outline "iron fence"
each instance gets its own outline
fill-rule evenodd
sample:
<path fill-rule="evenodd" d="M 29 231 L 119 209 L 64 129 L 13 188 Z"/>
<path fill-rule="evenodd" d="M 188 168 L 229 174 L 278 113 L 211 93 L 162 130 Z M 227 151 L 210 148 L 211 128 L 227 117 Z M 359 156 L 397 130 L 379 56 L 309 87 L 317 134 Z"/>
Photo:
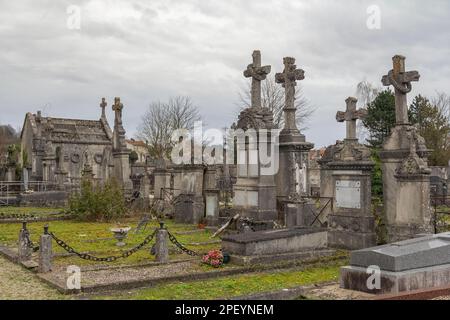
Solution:
<path fill-rule="evenodd" d="M 433 215 L 434 232 L 437 234 L 438 233 L 450 231 L 450 196 L 444 194 L 440 196 L 434 196 L 430 197 L 430 201 L 434 212 Z"/>

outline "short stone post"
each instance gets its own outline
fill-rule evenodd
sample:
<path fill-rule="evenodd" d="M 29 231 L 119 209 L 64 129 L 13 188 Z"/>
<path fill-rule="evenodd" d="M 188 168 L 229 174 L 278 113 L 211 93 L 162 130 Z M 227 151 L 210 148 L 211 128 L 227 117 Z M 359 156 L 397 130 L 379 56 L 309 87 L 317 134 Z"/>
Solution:
<path fill-rule="evenodd" d="M 39 264 L 38 268 L 38 272 L 41 273 L 47 273 L 51 271 L 52 269 L 52 236 L 49 234 L 48 229 L 48 225 L 44 225 L 44 233 L 40 238 Z"/>
<path fill-rule="evenodd" d="M 156 250 L 156 261 L 162 263 L 168 263 L 169 259 L 168 240 L 168 232 L 165 228 L 164 226 L 164 222 L 160 222 L 160 229 L 157 230 L 156 237 L 155 252 Z"/>
<path fill-rule="evenodd" d="M 31 259 L 32 251 L 32 249 L 29 243 L 29 232 L 27 229 L 27 222 L 23 220 L 22 228 L 19 233 L 18 250 L 18 261 L 20 262 L 27 261 Z"/>

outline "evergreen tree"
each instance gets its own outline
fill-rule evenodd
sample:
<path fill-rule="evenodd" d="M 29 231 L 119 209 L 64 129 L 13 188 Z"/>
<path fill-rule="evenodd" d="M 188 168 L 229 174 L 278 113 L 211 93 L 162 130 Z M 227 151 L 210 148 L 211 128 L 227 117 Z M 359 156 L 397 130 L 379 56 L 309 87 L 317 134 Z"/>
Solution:
<path fill-rule="evenodd" d="M 446 166 L 450 158 L 450 146 L 448 141 L 448 137 L 450 133 L 449 119 L 444 110 L 442 110 L 437 106 L 430 102 L 428 98 L 418 95 L 414 99 L 409 109 L 409 116 L 410 122 L 418 128 L 420 134 L 425 140 L 426 146 L 433 151 L 429 157 L 429 165 L 434 166 Z"/>
<path fill-rule="evenodd" d="M 376 98 L 367 106 L 368 115 L 363 121 L 363 125 L 368 129 L 369 137 L 367 140 L 371 148 L 380 148 L 385 140 L 389 135 L 396 122 L 395 111 L 395 98 L 394 94 L 390 89 L 386 89 L 378 94 Z"/>

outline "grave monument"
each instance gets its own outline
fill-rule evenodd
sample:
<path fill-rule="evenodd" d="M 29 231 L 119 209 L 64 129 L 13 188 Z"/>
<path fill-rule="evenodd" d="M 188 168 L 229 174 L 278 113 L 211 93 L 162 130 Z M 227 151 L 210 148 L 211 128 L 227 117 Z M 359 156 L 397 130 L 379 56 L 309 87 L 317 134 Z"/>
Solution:
<path fill-rule="evenodd" d="M 336 118 L 337 122 L 346 122 L 346 137 L 343 142 L 334 146 L 328 154 L 329 160 L 326 165 L 331 174 L 328 182 L 333 190 L 334 211 L 328 215 L 328 242 L 331 247 L 343 248 L 353 250 L 376 246 L 375 220 L 371 210 L 371 175 L 374 165 L 370 158 L 370 150 L 358 142 L 356 135 L 356 121 L 365 117 L 367 112 L 363 109 L 356 109 L 357 99 L 350 96 L 346 101 L 346 112 L 337 112 Z"/>
<path fill-rule="evenodd" d="M 383 150 L 379 153 L 382 161 L 383 177 L 383 186 L 385 221 L 387 228 L 387 236 L 389 242 L 412 238 L 419 234 L 428 234 L 433 232 L 430 202 L 430 175 L 431 171 L 428 167 L 427 160 L 430 151 L 426 147 L 424 139 L 419 134 L 416 128 L 411 125 L 408 118 L 407 95 L 412 89 L 411 82 L 419 80 L 420 76 L 417 71 L 405 71 L 405 57 L 397 55 L 393 57 L 393 69 L 381 79 L 384 86 L 392 85 L 395 89 L 395 103 L 396 125 L 383 145 Z"/>

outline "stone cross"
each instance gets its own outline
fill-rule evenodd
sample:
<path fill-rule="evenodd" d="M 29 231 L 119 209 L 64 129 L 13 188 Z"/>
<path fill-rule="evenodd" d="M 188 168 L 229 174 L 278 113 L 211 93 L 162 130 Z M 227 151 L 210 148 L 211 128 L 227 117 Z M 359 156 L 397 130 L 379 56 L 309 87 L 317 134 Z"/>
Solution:
<path fill-rule="evenodd" d="M 292 129 L 297 130 L 295 114 L 296 110 L 295 103 L 295 88 L 297 80 L 304 80 L 304 70 L 298 69 L 295 64 L 295 58 L 291 57 L 285 57 L 283 60 L 284 67 L 284 71 L 281 73 L 277 73 L 275 76 L 276 83 L 281 83 L 285 90 L 285 105 L 284 109 L 285 117 L 285 129 Z"/>
<path fill-rule="evenodd" d="M 389 73 L 382 78 L 382 85 L 387 86 L 393 85 L 395 89 L 396 122 L 398 126 L 399 125 L 409 124 L 407 101 L 407 94 L 412 90 L 411 81 L 419 81 L 420 75 L 418 71 L 411 71 L 405 72 L 405 57 L 400 55 L 393 56 L 393 69 L 389 71 Z"/>
<path fill-rule="evenodd" d="M 271 66 L 261 66 L 261 54 L 259 50 L 255 50 L 252 55 L 253 59 L 253 63 L 248 65 L 246 70 L 243 73 L 246 78 L 252 78 L 251 95 L 251 107 L 262 108 L 261 99 L 261 81 L 265 80 L 267 75 L 271 70 Z"/>
<path fill-rule="evenodd" d="M 356 107 L 357 99 L 353 97 L 346 98 L 346 111 L 344 112 L 338 111 L 336 115 L 336 120 L 339 122 L 346 122 L 346 140 L 357 140 L 356 133 L 356 121 L 359 119 L 364 119 L 367 115 L 367 110 L 363 109 L 358 109 L 358 111 Z"/>
<path fill-rule="evenodd" d="M 115 124 L 117 125 L 121 125 L 122 123 L 122 115 L 123 105 L 120 101 L 120 97 L 115 97 L 114 102 L 115 100 L 113 107 L 112 105 L 112 110 L 115 111 Z"/>
<path fill-rule="evenodd" d="M 101 118 L 105 119 L 106 117 L 105 109 L 107 105 L 106 100 L 105 98 L 102 98 L 102 102 L 100 104 L 101 110 L 102 108 L 102 113 Z"/>

